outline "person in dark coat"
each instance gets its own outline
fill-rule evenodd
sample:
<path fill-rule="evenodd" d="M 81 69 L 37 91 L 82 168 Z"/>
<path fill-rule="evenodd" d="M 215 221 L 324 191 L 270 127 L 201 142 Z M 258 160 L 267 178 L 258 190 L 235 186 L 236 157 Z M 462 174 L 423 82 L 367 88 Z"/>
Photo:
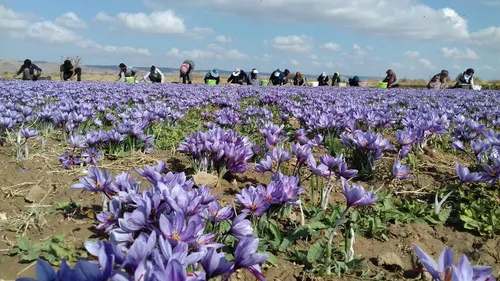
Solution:
<path fill-rule="evenodd" d="M 269 79 L 272 85 L 286 85 L 288 82 L 288 76 L 290 72 L 288 69 L 286 69 L 282 72 L 280 69 L 276 69 L 271 75 Z"/>
<path fill-rule="evenodd" d="M 456 79 L 455 82 L 456 80 L 455 88 L 460 88 L 462 84 L 463 85 L 474 85 L 474 78 L 473 80 L 474 73 L 474 69 L 470 68 L 465 71 L 459 74 Z"/>
<path fill-rule="evenodd" d="M 18 76 L 19 74 L 23 73 L 23 80 L 30 80 L 35 81 L 39 79 L 42 73 L 42 68 L 41 70 L 38 66 L 31 62 L 31 60 L 27 59 L 26 59 L 23 64 L 14 76 L 14 78 Z M 35 73 L 36 70 L 36 75 Z"/>
<path fill-rule="evenodd" d="M 300 72 L 296 72 L 296 74 L 292 79 L 294 87 L 295 86 L 306 86 L 307 82 L 307 78 Z"/>
<path fill-rule="evenodd" d="M 354 76 L 353 78 L 349 78 L 348 80 L 349 86 L 355 87 L 359 87 L 360 86 L 359 83 L 360 80 L 358 76 Z"/>
<path fill-rule="evenodd" d="M 428 89 L 443 89 L 448 88 L 447 81 L 449 74 L 450 73 L 446 70 L 442 70 L 439 74 L 434 75 L 429 82 L 427 86 Z"/>
<path fill-rule="evenodd" d="M 66 81 L 70 80 L 75 76 L 77 77 L 77 81 L 81 81 L 81 76 L 82 72 L 80 67 L 75 68 L 72 64 L 70 60 L 65 60 L 63 64 L 61 64 L 60 69 L 60 75 L 61 81 Z"/>
<path fill-rule="evenodd" d="M 191 60 L 185 60 L 181 66 L 180 68 L 180 72 L 179 81 L 182 77 L 182 83 L 184 84 L 189 83 L 187 84 L 192 84 L 193 79 L 192 74 L 195 68 L 195 63 Z"/>
<path fill-rule="evenodd" d="M 207 80 L 216 80 L 216 84 L 219 85 L 220 81 L 220 77 L 219 74 L 218 69 L 214 69 L 208 72 L 207 72 L 204 78 L 205 85 L 206 83 L 207 85 Z"/>
<path fill-rule="evenodd" d="M 253 68 L 247 78 L 247 81 L 248 85 L 259 86 L 260 84 L 260 79 L 258 71 L 256 68 Z"/>
<path fill-rule="evenodd" d="M 325 73 L 327 72 L 322 72 L 318 78 L 317 81 L 319 82 L 319 86 L 328 86 L 329 84 L 328 85 L 329 80 L 329 76 Z"/>
<path fill-rule="evenodd" d="M 228 78 L 227 83 L 238 84 L 242 85 L 245 83 L 247 83 L 247 79 L 248 75 L 243 71 L 238 68 L 236 69 L 235 69 L 231 76 Z"/>

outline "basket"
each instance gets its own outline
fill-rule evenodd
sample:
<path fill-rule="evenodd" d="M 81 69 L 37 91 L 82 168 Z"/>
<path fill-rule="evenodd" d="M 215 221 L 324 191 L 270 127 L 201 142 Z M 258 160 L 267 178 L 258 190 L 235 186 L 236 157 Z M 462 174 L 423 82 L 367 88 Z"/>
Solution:
<path fill-rule="evenodd" d="M 388 83 L 386 82 L 379 82 L 378 87 L 381 88 L 387 88 L 388 87 Z"/>
<path fill-rule="evenodd" d="M 206 82 L 207 85 L 216 85 L 217 83 L 216 84 L 217 81 L 213 79 L 208 79 Z"/>
<path fill-rule="evenodd" d="M 359 86 L 362 87 L 367 87 L 368 82 L 366 81 L 359 81 Z"/>
<path fill-rule="evenodd" d="M 338 83 L 338 86 L 341 87 L 346 87 L 347 85 L 347 83 L 343 82 Z"/>
<path fill-rule="evenodd" d="M 261 80 L 260 82 L 260 86 L 268 86 L 269 82 L 264 80 Z"/>
<path fill-rule="evenodd" d="M 135 83 L 135 77 L 125 77 L 125 82 L 128 83 Z"/>
<path fill-rule="evenodd" d="M 312 87 L 318 87 L 319 86 L 319 82 L 317 81 L 311 81 L 310 83 Z"/>

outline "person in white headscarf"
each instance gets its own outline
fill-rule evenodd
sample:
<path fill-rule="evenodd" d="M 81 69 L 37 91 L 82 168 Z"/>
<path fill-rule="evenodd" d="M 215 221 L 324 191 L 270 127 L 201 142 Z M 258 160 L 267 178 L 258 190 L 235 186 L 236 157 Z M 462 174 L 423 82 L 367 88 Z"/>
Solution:
<path fill-rule="evenodd" d="M 237 67 L 229 78 L 228 77 L 227 83 L 238 84 L 242 85 L 245 83 L 247 83 L 247 76 L 246 72 L 243 71 L 238 68 Z"/>
<path fill-rule="evenodd" d="M 322 72 L 318 78 L 317 81 L 319 82 L 319 86 L 328 86 L 329 78 L 327 74 L 325 73 L 327 72 Z"/>
<path fill-rule="evenodd" d="M 260 78 L 258 72 L 259 71 L 255 68 L 253 68 L 250 72 L 250 73 L 247 78 L 247 82 L 249 86 L 250 85 L 259 86 L 260 84 Z"/>

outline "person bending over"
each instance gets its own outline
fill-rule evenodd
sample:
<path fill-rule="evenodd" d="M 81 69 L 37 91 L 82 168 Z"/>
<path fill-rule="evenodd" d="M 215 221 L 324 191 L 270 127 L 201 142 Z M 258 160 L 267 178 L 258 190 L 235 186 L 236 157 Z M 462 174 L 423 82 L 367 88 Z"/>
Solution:
<path fill-rule="evenodd" d="M 325 73 L 327 72 L 322 72 L 318 78 L 317 81 L 319 82 L 319 86 L 328 86 L 329 78 L 327 74 Z"/>
<path fill-rule="evenodd" d="M 164 83 L 164 75 L 161 71 L 161 70 L 157 68 L 153 65 L 152 67 L 151 65 L 150 71 L 144 76 L 144 80 L 153 83 Z"/>
<path fill-rule="evenodd" d="M 81 69 L 82 68 L 78 67 L 75 68 L 72 64 L 70 60 L 65 60 L 62 65 L 61 63 L 60 70 L 60 75 L 61 81 L 66 81 L 70 80 L 75 76 L 77 77 L 77 81 L 81 81 Z"/>
<path fill-rule="evenodd" d="M 27 59 L 26 59 L 23 64 L 13 77 L 16 78 L 19 74 L 23 73 L 23 75 L 22 79 L 24 80 L 28 80 L 37 81 L 40 77 L 42 73 L 42 68 L 41 70 L 38 66 L 31 62 L 31 60 Z M 35 73 L 36 70 L 36 75 Z"/>
<path fill-rule="evenodd" d="M 360 80 L 358 76 L 354 76 L 353 78 L 349 78 L 348 80 L 349 84 L 349 86 L 355 87 L 359 87 L 360 86 L 359 83 Z"/>
<path fill-rule="evenodd" d="M 441 72 L 433 76 L 429 82 L 427 86 L 428 89 L 443 89 L 448 88 L 447 81 L 449 73 L 447 70 L 442 70 Z"/>
<path fill-rule="evenodd" d="M 246 81 L 248 76 L 247 76 L 246 72 L 243 71 L 238 68 L 237 67 L 229 78 L 228 77 L 227 83 L 244 85 L 243 84 L 248 82 Z"/>
<path fill-rule="evenodd" d="M 349 81 L 339 72 L 335 72 L 333 76 L 332 77 L 332 85 L 330 86 L 338 86 L 340 82 L 341 83 L 346 83 Z"/>
<path fill-rule="evenodd" d="M 305 76 L 301 73 L 300 72 L 296 72 L 296 75 L 295 75 L 292 80 L 294 86 L 305 86 L 307 82 L 307 80 Z"/>
<path fill-rule="evenodd" d="M 398 76 L 393 70 L 389 69 L 386 72 L 387 75 L 386 78 L 382 81 L 388 83 L 388 88 L 392 88 L 399 87 L 399 80 Z"/>
<path fill-rule="evenodd" d="M 259 71 L 255 68 L 253 68 L 247 78 L 247 81 L 248 85 L 259 86 L 260 84 L 260 78 L 258 72 Z"/>
<path fill-rule="evenodd" d="M 219 85 L 220 81 L 220 77 L 219 74 L 218 69 L 214 69 L 206 73 L 204 80 L 205 84 L 207 84 L 207 81 L 210 80 L 215 80 L 217 85 Z"/>
<path fill-rule="evenodd" d="M 279 86 L 286 85 L 288 82 L 288 76 L 290 72 L 288 69 L 286 69 L 282 72 L 280 69 L 276 69 L 271 75 L 269 79 L 269 80 L 272 84 L 273 85 L 281 85 Z"/>
<path fill-rule="evenodd" d="M 195 63 L 191 60 L 185 60 L 181 66 L 180 69 L 180 73 L 179 80 L 183 79 L 182 80 L 183 85 L 187 83 L 191 85 L 193 80 L 192 73 L 195 68 Z"/>
<path fill-rule="evenodd" d="M 137 71 L 135 68 L 131 67 L 127 67 L 124 63 L 120 63 L 119 67 L 120 69 L 120 71 L 118 75 L 119 76 L 118 81 L 123 82 L 127 81 L 126 80 L 125 78 L 127 78 L 131 77 L 136 78 L 137 72 Z"/>
<path fill-rule="evenodd" d="M 459 88 L 463 85 L 474 85 L 474 80 L 473 78 L 474 74 L 474 70 L 471 68 L 470 68 L 465 71 L 459 74 L 456 79 L 455 82 L 456 80 L 455 88 Z"/>

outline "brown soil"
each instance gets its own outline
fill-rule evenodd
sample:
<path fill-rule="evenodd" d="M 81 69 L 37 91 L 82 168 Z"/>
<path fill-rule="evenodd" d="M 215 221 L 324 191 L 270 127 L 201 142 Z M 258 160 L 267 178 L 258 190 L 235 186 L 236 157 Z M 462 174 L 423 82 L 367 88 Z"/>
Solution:
<path fill-rule="evenodd" d="M 30 160 L 15 162 L 9 147 L 0 148 L 0 213 L 7 213 L 8 221 L 0 221 L 0 277 L 9 280 L 22 276 L 34 276 L 34 265 L 19 263 L 19 257 L 6 255 L 14 245 L 15 238 L 25 235 L 35 242 L 56 234 L 65 233 L 75 243 L 80 243 L 94 236 L 94 220 L 86 216 L 66 216 L 58 212 L 41 218 L 35 224 L 26 212 L 26 207 L 33 204 L 25 202 L 25 196 L 32 187 L 37 185 L 45 190 L 43 201 L 34 203 L 50 209 L 54 202 L 66 202 L 73 200 L 85 208 L 98 212 L 100 200 L 98 196 L 70 189 L 70 185 L 77 182 L 86 168 L 63 169 L 55 157 L 60 151 L 51 151 L 32 155 Z M 389 241 L 356 237 L 355 254 L 365 257 L 373 275 L 380 272 L 384 280 L 399 280 L 416 277 L 413 271 L 417 266 L 411 244 L 416 243 L 431 255 L 436 257 L 445 246 L 451 246 L 455 253 L 464 252 L 475 262 L 480 260 L 482 264 L 493 266 L 495 274 L 500 271 L 500 256 L 498 252 L 500 241 L 498 237 L 490 239 L 483 238 L 442 226 L 432 227 L 421 224 L 391 226 L 389 233 Z M 105 161 L 100 165 L 115 174 L 124 171 L 132 171 L 133 176 L 137 176 L 131 168 L 155 164 L 160 160 L 165 161 L 169 170 L 191 174 L 189 163 L 185 157 L 178 154 L 172 155 L 164 151 L 156 151 L 150 155 L 135 153 L 127 157 L 112 161 Z M 418 181 L 414 180 L 405 185 L 404 189 L 412 190 L 426 186 L 439 187 L 441 182 L 454 176 L 452 163 L 461 159 L 449 159 L 438 153 L 432 156 L 422 155 L 429 170 L 422 171 Z M 222 186 L 213 190 L 225 204 L 232 204 L 236 193 L 244 186 L 269 183 L 270 175 L 249 171 L 242 175 L 237 175 L 222 182 Z M 265 268 L 264 273 L 268 280 L 324 280 L 306 273 L 302 267 L 292 261 L 290 256 L 280 255 L 278 259 L 279 267 Z M 394 253 L 401 259 L 402 269 L 396 270 L 377 265 L 377 257 L 385 253 Z M 244 271 L 235 275 L 232 280 L 255 280 Z M 17 234 L 10 229 L 15 218 L 25 222 L 19 227 Z M 341 193 L 332 194 L 332 201 L 342 200 Z M 309 184 L 304 184 L 307 196 Z M 347 277 L 341 280 L 352 280 Z"/>

